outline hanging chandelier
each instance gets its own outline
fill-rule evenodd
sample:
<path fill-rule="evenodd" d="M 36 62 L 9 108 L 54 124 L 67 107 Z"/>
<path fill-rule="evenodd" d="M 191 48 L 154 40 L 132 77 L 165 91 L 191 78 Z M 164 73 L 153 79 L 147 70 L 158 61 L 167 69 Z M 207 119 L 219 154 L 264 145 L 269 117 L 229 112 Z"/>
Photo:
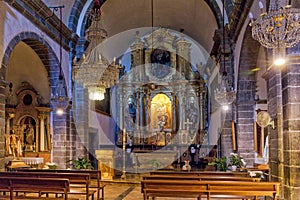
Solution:
<path fill-rule="evenodd" d="M 69 103 L 69 99 L 66 94 L 65 82 L 64 79 L 62 69 L 62 25 L 62 8 L 64 8 L 64 6 L 55 6 L 49 8 L 53 9 L 53 13 L 59 9 L 60 13 L 60 43 L 59 66 L 59 70 L 60 70 L 58 83 L 55 89 L 55 93 L 53 95 L 52 93 L 51 100 L 52 104 L 55 109 L 57 115 L 63 115 L 66 108 L 68 107 Z M 49 17 L 45 19 L 46 21 Z M 50 16 L 51 17 L 54 15 Z"/>
<path fill-rule="evenodd" d="M 220 88 L 217 88 L 214 93 L 215 97 L 215 100 L 224 108 L 222 109 L 228 110 L 230 105 L 233 103 L 236 98 L 236 91 L 232 88 L 228 86 L 228 80 L 227 75 L 223 75 L 222 78 L 220 86 Z"/>
<path fill-rule="evenodd" d="M 223 21 L 222 40 L 223 45 L 222 47 L 221 54 L 223 54 L 221 58 L 222 59 L 223 57 L 223 70 L 221 82 L 220 87 L 218 88 L 214 91 L 215 99 L 223 108 L 224 110 L 228 110 L 230 105 L 233 103 L 236 98 L 236 91 L 232 88 L 234 87 L 230 87 L 229 83 L 229 79 L 227 75 L 226 66 L 226 62 L 225 55 L 226 57 L 225 38 L 225 16 L 224 18 L 225 13 L 225 9 L 224 0 L 223 1 Z M 221 66 L 221 61 L 220 64 Z"/>
<path fill-rule="evenodd" d="M 90 42 L 88 47 L 86 51 L 87 57 L 83 56 L 83 61 L 78 65 L 74 63 L 75 81 L 83 85 L 83 87 L 88 89 L 89 97 L 90 100 L 103 100 L 105 97 L 106 88 L 109 88 L 115 84 L 119 77 L 119 70 L 120 66 L 115 63 L 115 58 L 111 64 L 102 54 L 99 45 L 101 43 L 107 38 L 107 32 L 102 28 L 101 21 L 100 3 L 99 0 L 94 0 L 94 7 L 91 12 L 91 16 L 92 22 L 90 26 L 86 32 L 86 39 Z"/>
<path fill-rule="evenodd" d="M 287 48 L 295 46 L 300 40 L 300 13 L 298 9 L 291 8 L 291 5 L 286 5 L 287 0 L 271 0 L 268 13 L 264 11 L 264 7 L 262 1 L 259 1 L 259 5 L 261 12 L 260 16 L 255 20 L 253 17 L 252 13 L 248 14 L 251 20 L 252 33 L 252 37 L 265 47 L 273 49 L 280 48 Z"/>

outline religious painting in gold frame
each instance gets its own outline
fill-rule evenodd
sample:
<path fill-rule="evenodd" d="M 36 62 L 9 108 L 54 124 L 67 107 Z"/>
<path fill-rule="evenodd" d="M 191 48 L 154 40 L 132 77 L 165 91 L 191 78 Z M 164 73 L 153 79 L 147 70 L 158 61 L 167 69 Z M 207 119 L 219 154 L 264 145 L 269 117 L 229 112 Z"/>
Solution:
<path fill-rule="evenodd" d="M 156 130 L 171 129 L 171 124 L 172 114 L 171 109 L 172 111 L 171 101 L 167 95 L 161 93 L 156 95 L 152 98 L 151 105 L 151 126 L 152 130 Z"/>

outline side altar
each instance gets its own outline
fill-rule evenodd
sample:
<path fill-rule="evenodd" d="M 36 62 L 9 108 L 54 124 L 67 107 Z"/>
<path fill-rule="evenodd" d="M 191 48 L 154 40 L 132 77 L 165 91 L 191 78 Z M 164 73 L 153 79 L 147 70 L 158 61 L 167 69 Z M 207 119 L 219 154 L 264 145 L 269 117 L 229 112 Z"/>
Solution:
<path fill-rule="evenodd" d="M 29 166 L 40 166 L 46 162 L 50 162 L 51 157 L 52 141 L 50 122 L 50 116 L 51 110 L 50 105 L 30 83 L 26 82 L 22 82 L 18 88 L 12 92 L 12 84 L 9 85 L 10 94 L 8 98 L 5 110 L 6 112 L 5 135 L 5 158 L 7 166 L 13 168 L 21 166 L 21 162 Z"/>

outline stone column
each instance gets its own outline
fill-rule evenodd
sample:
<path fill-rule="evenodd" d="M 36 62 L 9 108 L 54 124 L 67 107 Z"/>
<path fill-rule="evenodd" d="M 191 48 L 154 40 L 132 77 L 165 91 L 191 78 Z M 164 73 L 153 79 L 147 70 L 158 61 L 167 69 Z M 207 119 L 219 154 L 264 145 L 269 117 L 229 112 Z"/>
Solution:
<path fill-rule="evenodd" d="M 183 34 L 181 34 L 181 38 L 177 43 L 177 64 L 176 68 L 177 72 L 189 79 L 191 76 L 187 73 L 192 73 L 192 71 L 186 69 L 189 69 L 190 65 L 190 48 L 191 44 L 186 41 Z"/>
<path fill-rule="evenodd" d="M 139 37 L 139 32 L 137 32 L 136 37 L 135 43 L 132 46 L 131 44 L 132 54 L 132 68 L 138 67 L 137 71 L 140 73 L 136 74 L 139 76 L 134 78 L 136 80 L 142 80 L 144 79 L 145 71 L 145 67 L 141 65 L 145 64 L 144 63 L 144 49 L 145 45 L 141 40 L 140 35 Z"/>
<path fill-rule="evenodd" d="M 281 74 L 278 68 L 273 68 L 264 75 L 267 81 L 268 97 L 268 112 L 273 120 L 275 118 L 277 122 L 276 129 L 268 128 L 269 136 L 269 154 L 270 180 L 275 181 L 280 181 L 283 185 L 283 159 L 282 154 L 283 156 L 282 147 L 283 143 L 282 142 L 283 133 L 282 120 L 282 95 Z M 279 199 L 283 199 L 283 188 L 281 188 L 281 193 Z"/>
<path fill-rule="evenodd" d="M 10 128 L 11 130 L 10 123 L 12 118 L 14 118 L 15 114 L 13 113 L 8 113 L 6 120 L 6 134 L 10 135 L 8 134 L 10 134 Z"/>
<path fill-rule="evenodd" d="M 5 137 L 5 129 L 4 131 L 5 123 L 5 91 L 7 83 L 2 78 L 0 81 L 0 171 L 4 171 L 5 169 L 5 160 L 4 162 L 5 154 L 5 143 L 4 139 Z"/>
<path fill-rule="evenodd" d="M 39 151 L 45 151 L 45 122 L 46 116 L 45 114 L 41 114 L 39 115 L 40 123 L 40 138 L 39 136 L 40 142 L 40 147 Z"/>
<path fill-rule="evenodd" d="M 282 83 L 282 99 L 283 133 L 282 141 L 283 145 L 283 152 L 282 150 L 284 161 L 283 159 L 284 177 L 283 175 L 284 180 L 282 183 L 284 186 L 284 200 L 295 200 L 299 199 L 300 195 L 300 148 L 299 144 L 300 138 L 300 63 L 299 65 L 300 57 L 300 53 L 297 54 L 289 55 L 288 58 L 290 64 L 287 64 L 286 67 L 282 69 L 281 83 Z M 299 51 L 300 44 L 296 48 L 298 53 Z M 282 164 L 281 160 L 278 161 Z"/>

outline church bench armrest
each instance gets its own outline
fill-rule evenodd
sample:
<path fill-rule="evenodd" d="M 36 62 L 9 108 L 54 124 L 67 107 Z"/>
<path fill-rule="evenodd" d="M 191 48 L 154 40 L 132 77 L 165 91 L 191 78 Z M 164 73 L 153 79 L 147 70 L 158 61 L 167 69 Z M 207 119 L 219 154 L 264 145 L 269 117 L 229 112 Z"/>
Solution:
<path fill-rule="evenodd" d="M 30 196 L 14 196 L 13 199 L 16 200 L 35 200 L 33 199 L 42 200 L 61 200 L 66 198 L 62 197 L 46 197 Z M 10 200 L 10 196 L 1 196 L 0 194 L 0 200 Z M 79 198 L 68 198 L 68 200 L 79 200 Z"/>

